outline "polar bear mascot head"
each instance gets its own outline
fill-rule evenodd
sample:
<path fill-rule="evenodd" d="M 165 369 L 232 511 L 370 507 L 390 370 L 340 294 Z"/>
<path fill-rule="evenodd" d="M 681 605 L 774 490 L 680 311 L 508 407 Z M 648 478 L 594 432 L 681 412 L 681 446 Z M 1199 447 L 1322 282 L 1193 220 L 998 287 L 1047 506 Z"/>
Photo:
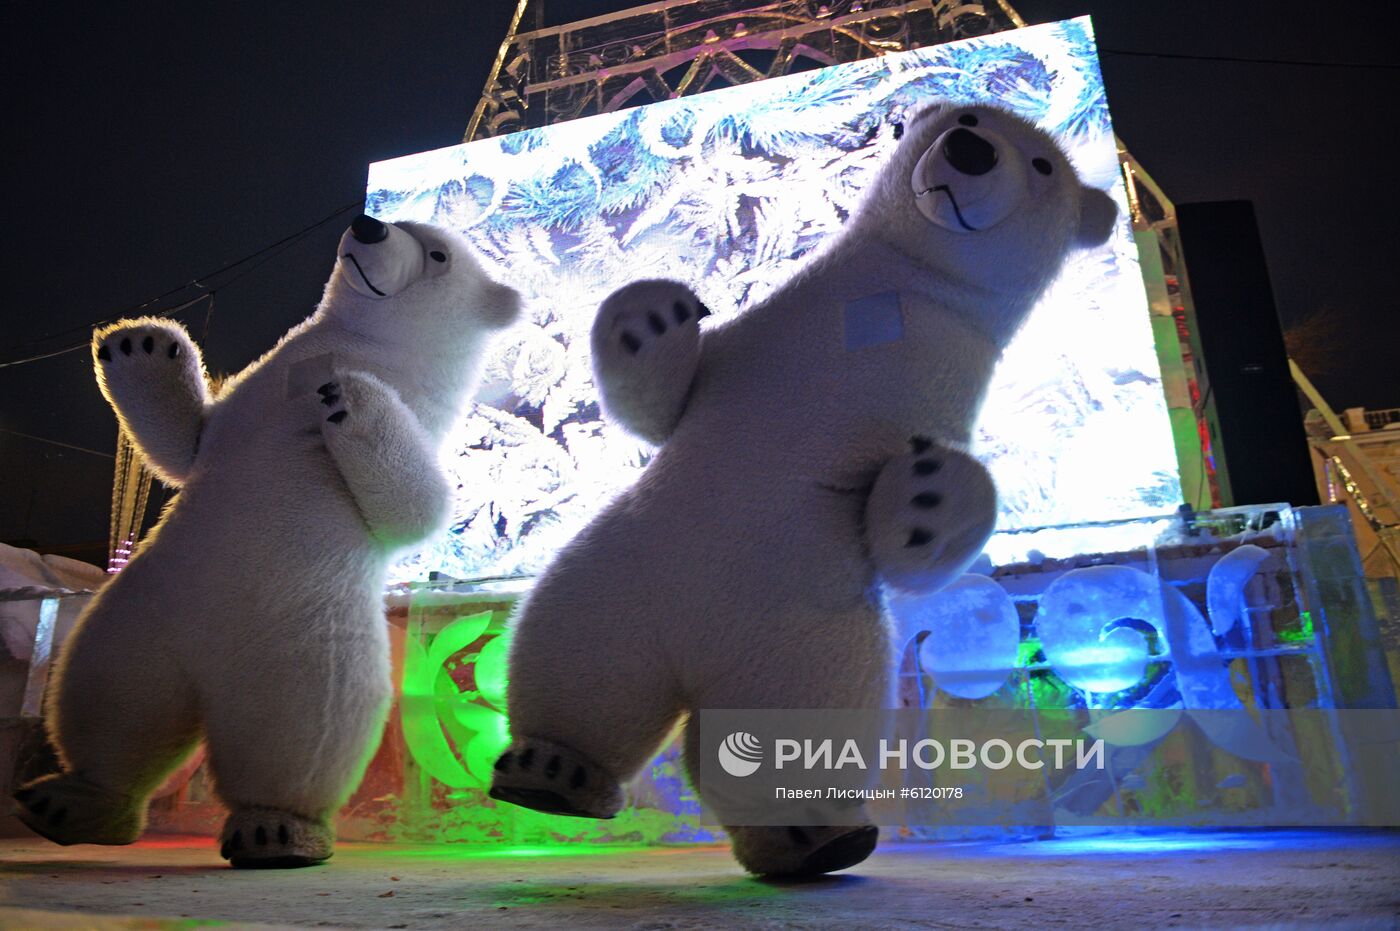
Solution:
<path fill-rule="evenodd" d="M 902 124 L 902 141 L 853 221 L 852 234 L 876 236 L 911 257 L 978 306 L 976 325 L 999 346 L 1006 346 L 1024 318 L 1026 296 L 1038 297 L 1058 272 L 1068 252 L 1105 243 L 1114 227 L 1117 207 L 1105 192 L 1081 183 L 1063 151 L 1047 133 L 1022 118 L 996 107 L 936 104 L 917 111 Z"/>
<path fill-rule="evenodd" d="M 422 382 L 474 384 L 486 341 L 516 321 L 520 311 L 520 297 L 515 290 L 492 279 L 464 238 L 442 227 L 407 221 L 386 223 L 363 214 L 344 233 L 339 244 L 337 269 L 327 283 L 322 313 L 357 334 L 382 345 L 385 356 L 402 360 L 410 370 L 416 365 L 443 371 L 422 371 Z M 470 360 L 472 371 L 462 372 L 463 360 Z"/>

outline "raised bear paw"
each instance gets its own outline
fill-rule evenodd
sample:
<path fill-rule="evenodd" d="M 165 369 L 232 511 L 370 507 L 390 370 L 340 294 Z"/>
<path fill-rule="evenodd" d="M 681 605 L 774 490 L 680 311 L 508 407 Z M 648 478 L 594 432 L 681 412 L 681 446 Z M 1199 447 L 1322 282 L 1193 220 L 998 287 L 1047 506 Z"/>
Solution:
<path fill-rule="evenodd" d="M 996 523 L 997 494 L 989 472 L 972 456 L 920 436 L 910 440 L 910 452 L 889 461 L 881 471 L 871 491 L 866 508 L 866 531 L 870 550 L 878 572 L 887 584 L 909 592 L 935 591 L 959 577 L 980 554 Z"/>
<path fill-rule="evenodd" d="M 878 841 L 878 828 L 872 825 L 855 826 L 725 827 L 731 839 L 733 855 L 749 873 L 775 879 L 807 880 L 851 867 L 865 860 L 874 850 Z"/>
<path fill-rule="evenodd" d="M 209 396 L 201 356 L 182 326 L 172 321 L 156 318 L 119 321 L 95 331 L 92 347 L 95 370 L 101 391 L 117 412 L 125 432 L 137 443 L 146 459 L 163 481 L 179 486 L 190 473 L 199 447 L 199 440 Z"/>
<path fill-rule="evenodd" d="M 711 312 L 689 288 L 678 282 L 654 280 L 637 282 L 619 289 L 604 301 L 594 325 L 592 335 L 595 357 L 640 363 L 664 360 L 667 355 L 686 352 L 686 347 L 698 340 L 698 322 Z"/>
<path fill-rule="evenodd" d="M 293 813 L 269 808 L 236 808 L 228 817 L 220 834 L 220 854 L 236 868 L 261 869 L 296 868 L 319 864 L 333 855 L 333 831 L 325 821 L 309 819 Z"/>
<path fill-rule="evenodd" d="M 140 322 L 123 321 L 95 332 L 93 344 L 93 354 L 104 381 L 110 384 L 139 380 L 145 382 L 198 384 L 201 378 L 199 356 L 185 330 L 176 323 L 148 319 Z"/>
<path fill-rule="evenodd" d="M 616 778 L 596 764 L 564 746 L 537 739 L 521 739 L 516 741 L 496 760 L 490 796 L 495 799 L 546 813 L 611 820 L 622 807 L 624 794 Z"/>
<path fill-rule="evenodd" d="M 687 286 L 673 281 L 649 280 L 631 283 L 610 295 L 601 306 L 590 335 L 595 379 L 604 411 L 635 435 L 652 443 L 662 443 L 681 415 L 701 356 L 699 320 L 711 312 Z"/>
<path fill-rule="evenodd" d="M 16 813 L 20 820 L 38 834 L 60 845 L 84 843 L 107 845 L 124 845 L 132 843 L 140 836 L 144 825 L 144 804 L 127 795 L 109 790 L 71 774 L 53 774 L 34 781 L 16 791 L 14 797 L 18 804 Z"/>

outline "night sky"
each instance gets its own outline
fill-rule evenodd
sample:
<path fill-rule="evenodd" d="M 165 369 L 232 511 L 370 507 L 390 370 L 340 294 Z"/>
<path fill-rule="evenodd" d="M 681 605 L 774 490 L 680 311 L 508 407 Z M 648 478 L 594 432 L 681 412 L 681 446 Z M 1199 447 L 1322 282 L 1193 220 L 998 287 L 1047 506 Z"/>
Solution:
<path fill-rule="evenodd" d="M 0 371 L 0 540 L 50 548 L 106 539 L 112 458 L 116 441 L 115 419 L 97 390 L 86 345 L 92 322 L 127 314 L 136 305 L 265 248 L 361 200 L 369 162 L 459 143 L 514 7 L 514 1 L 345 3 L 230 4 L 5 5 L 8 162 L 0 364 L 81 344 L 84 349 Z M 1116 131 L 1168 195 L 1179 202 L 1249 198 L 1255 205 L 1280 315 L 1287 327 L 1314 317 L 1318 339 L 1337 343 L 1328 369 L 1310 373 L 1333 406 L 1400 407 L 1400 313 L 1393 284 L 1398 206 L 1392 137 L 1397 129 L 1395 27 L 1365 21 L 1360 7 L 1296 2 L 1170 0 L 1011 0 L 1030 23 L 1093 14 Z M 315 307 L 351 209 L 291 244 L 210 280 L 218 296 L 178 314 L 202 345 L 211 371 L 237 372 Z M 630 3 L 548 1 L 547 22 L 560 23 L 622 9 Z M 1346 67 L 1204 60 L 1160 55 L 1351 63 Z M 150 309 L 173 306 L 202 292 L 180 291 Z"/>

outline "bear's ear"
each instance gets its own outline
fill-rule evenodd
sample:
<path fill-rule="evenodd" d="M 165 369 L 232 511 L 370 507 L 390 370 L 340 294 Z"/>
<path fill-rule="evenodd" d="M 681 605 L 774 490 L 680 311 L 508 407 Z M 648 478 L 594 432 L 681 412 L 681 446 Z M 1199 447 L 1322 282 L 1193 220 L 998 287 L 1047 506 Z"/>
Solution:
<path fill-rule="evenodd" d="M 505 327 L 514 323 L 519 318 L 522 301 L 521 296 L 514 288 L 489 280 L 482 281 L 479 295 L 481 319 L 489 325 L 497 327 Z"/>
<path fill-rule="evenodd" d="M 894 138 L 898 140 L 908 135 L 916 129 L 916 125 L 921 124 L 931 118 L 936 119 L 939 114 L 947 111 L 949 105 L 941 100 L 907 107 L 889 117 L 889 121 L 894 127 Z"/>
<path fill-rule="evenodd" d="M 1117 207 L 1113 200 L 1103 191 L 1092 187 L 1081 187 L 1080 222 L 1076 240 L 1078 246 L 1087 248 L 1097 246 L 1106 242 L 1111 234 L 1117 218 Z"/>

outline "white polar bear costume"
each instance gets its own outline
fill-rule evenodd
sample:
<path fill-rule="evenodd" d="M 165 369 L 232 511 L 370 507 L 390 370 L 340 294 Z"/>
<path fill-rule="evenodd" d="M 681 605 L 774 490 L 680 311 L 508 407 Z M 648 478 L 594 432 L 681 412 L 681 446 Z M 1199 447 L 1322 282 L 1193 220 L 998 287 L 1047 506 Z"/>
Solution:
<path fill-rule="evenodd" d="M 594 367 L 605 412 L 640 437 L 663 445 L 642 476 L 560 552 L 518 611 L 509 668 L 509 716 L 513 742 L 496 766 L 492 796 L 537 809 L 607 819 L 624 803 L 620 783 L 635 774 L 684 714 L 700 709 L 892 708 L 892 647 L 876 581 L 911 590 L 932 590 L 957 577 L 978 556 L 994 525 L 997 498 L 988 472 L 965 451 L 998 356 L 1074 248 L 1106 242 L 1117 211 L 1106 193 L 1082 185 L 1054 140 L 1031 124 L 997 108 L 937 106 L 919 112 L 844 230 L 775 294 L 721 327 L 698 327 L 707 311 L 686 285 L 648 280 L 624 287 L 604 301 L 593 330 Z M 876 843 L 876 827 L 783 828 L 727 826 L 739 862 L 759 875 L 808 875 L 841 869 L 865 859 Z M 689 727 L 686 746 L 692 777 L 697 773 L 695 727 Z"/>
<path fill-rule="evenodd" d="M 447 521 L 451 495 L 437 461 L 440 444 L 471 394 L 489 337 L 518 316 L 519 296 L 488 277 L 463 239 L 430 226 L 389 225 L 361 215 L 341 239 L 338 264 L 317 311 L 211 397 L 198 351 L 179 324 L 152 318 L 115 323 L 94 335 L 95 364 L 101 389 L 157 474 L 181 491 L 125 569 L 93 599 L 64 647 L 50 697 L 48 724 L 64 768 L 17 791 L 21 818 L 37 832 L 59 843 L 130 844 L 143 830 L 146 797 L 204 736 L 218 793 L 231 811 L 221 836 L 221 853 L 236 866 L 301 866 L 331 856 L 330 818 L 352 791 L 377 743 L 391 694 L 389 651 L 382 598 L 389 561 L 396 550 L 433 532 Z"/>

